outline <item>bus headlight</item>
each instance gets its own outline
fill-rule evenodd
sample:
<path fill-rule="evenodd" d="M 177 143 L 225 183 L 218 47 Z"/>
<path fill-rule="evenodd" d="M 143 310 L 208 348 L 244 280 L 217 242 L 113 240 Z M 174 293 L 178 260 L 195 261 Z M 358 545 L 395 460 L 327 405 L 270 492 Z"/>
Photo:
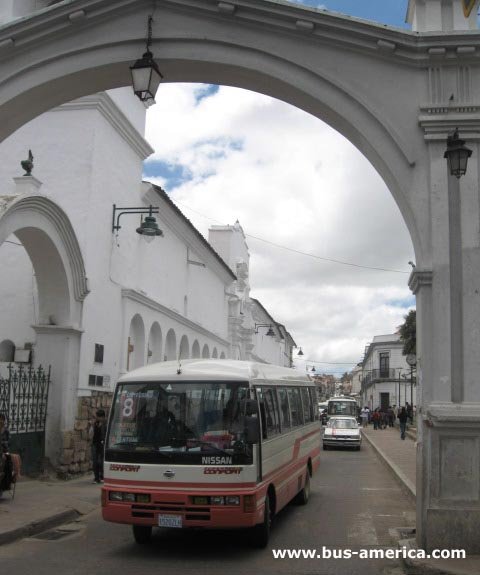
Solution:
<path fill-rule="evenodd" d="M 148 503 L 150 502 L 150 494 L 140 493 L 135 493 L 115 491 L 109 491 L 109 501 L 121 501 L 133 503 L 133 502 Z"/>
<path fill-rule="evenodd" d="M 212 505 L 224 505 L 225 502 L 225 498 L 222 496 L 211 496 L 210 500 Z"/>
<path fill-rule="evenodd" d="M 122 501 L 123 499 L 123 492 L 111 491 L 109 493 L 109 500 L 114 501 Z"/>
<path fill-rule="evenodd" d="M 226 496 L 225 499 L 225 504 L 228 505 L 240 505 L 240 497 L 238 496 Z"/>

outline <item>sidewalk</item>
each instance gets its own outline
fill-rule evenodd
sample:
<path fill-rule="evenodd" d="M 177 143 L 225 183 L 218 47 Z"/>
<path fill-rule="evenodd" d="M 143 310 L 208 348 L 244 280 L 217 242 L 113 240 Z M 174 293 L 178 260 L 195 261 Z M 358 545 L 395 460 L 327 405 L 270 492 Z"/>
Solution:
<path fill-rule="evenodd" d="M 408 435 L 405 440 L 401 440 L 400 433 L 398 428 L 390 428 L 374 430 L 372 424 L 366 428 L 362 428 L 362 435 L 372 446 L 384 462 L 390 468 L 409 494 L 414 498 L 416 497 L 416 444 Z"/>
<path fill-rule="evenodd" d="M 416 499 L 416 443 L 412 438 L 412 434 L 407 434 L 406 440 L 401 440 L 398 428 L 387 428 L 383 430 L 374 430 L 372 424 L 362 429 L 363 438 L 371 445 L 378 455 L 394 474 L 397 479 L 412 498 Z M 428 574 L 433 575 L 480 575 L 480 556 L 469 556 L 465 559 L 437 560 L 430 559 L 420 560 L 405 559 L 404 566 L 408 575 Z M 400 540 L 399 545 L 408 549 L 416 549 L 416 543 L 414 539 Z"/>
<path fill-rule="evenodd" d="M 96 509 L 100 504 L 100 486 L 92 483 L 92 477 L 84 476 L 78 479 L 67 481 L 55 480 L 42 481 L 25 478 L 20 479 L 16 486 L 15 499 L 11 499 L 11 492 L 4 492 L 3 497 L 0 501 L 0 545 L 11 542 L 17 539 L 33 535 L 75 519 Z"/>

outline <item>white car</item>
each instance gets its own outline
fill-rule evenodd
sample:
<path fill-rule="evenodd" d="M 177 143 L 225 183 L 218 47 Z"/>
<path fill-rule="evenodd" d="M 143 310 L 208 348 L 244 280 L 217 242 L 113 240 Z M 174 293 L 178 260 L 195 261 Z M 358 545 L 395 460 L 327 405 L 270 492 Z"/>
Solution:
<path fill-rule="evenodd" d="M 355 417 L 345 416 L 332 416 L 328 421 L 327 425 L 325 428 L 323 438 L 323 449 L 326 450 L 332 447 L 352 447 L 357 450 L 360 450 L 362 438 L 360 428 Z"/>

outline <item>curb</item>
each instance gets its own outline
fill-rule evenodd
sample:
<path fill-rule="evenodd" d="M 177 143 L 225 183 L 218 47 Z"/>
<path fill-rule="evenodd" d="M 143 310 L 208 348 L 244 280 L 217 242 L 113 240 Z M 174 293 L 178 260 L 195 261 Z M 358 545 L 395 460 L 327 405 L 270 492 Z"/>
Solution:
<path fill-rule="evenodd" d="M 369 444 L 380 457 L 384 463 L 393 473 L 395 477 L 413 500 L 415 503 L 416 497 L 416 488 L 414 484 L 410 481 L 400 469 L 399 467 L 389 460 L 388 456 L 369 438 L 367 434 L 362 434 L 362 438 L 367 440 Z"/>
<path fill-rule="evenodd" d="M 0 545 L 7 544 L 19 539 L 32 536 L 78 518 L 80 514 L 77 510 L 71 508 L 51 516 L 30 523 L 26 525 L 10 531 L 0 533 Z"/>

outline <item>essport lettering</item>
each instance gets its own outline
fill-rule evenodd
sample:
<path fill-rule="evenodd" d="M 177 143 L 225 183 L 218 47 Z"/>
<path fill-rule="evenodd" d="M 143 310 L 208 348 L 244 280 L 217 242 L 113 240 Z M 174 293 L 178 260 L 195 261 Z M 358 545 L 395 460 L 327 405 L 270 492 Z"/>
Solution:
<path fill-rule="evenodd" d="M 114 464 L 110 464 L 110 470 L 113 471 L 135 472 L 138 472 L 140 468 L 140 465 L 132 465 Z"/>

